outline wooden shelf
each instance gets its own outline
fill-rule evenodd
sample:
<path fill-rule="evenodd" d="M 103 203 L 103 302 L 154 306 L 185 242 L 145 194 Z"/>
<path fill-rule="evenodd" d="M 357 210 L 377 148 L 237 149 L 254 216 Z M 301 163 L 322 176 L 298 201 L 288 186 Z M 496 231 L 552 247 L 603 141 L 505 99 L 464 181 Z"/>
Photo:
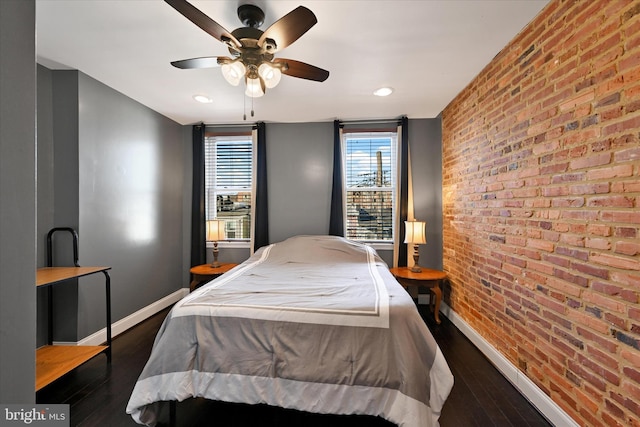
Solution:
<path fill-rule="evenodd" d="M 77 278 L 108 270 L 111 268 L 109 267 L 95 267 L 46 267 L 37 269 L 36 278 L 36 286 L 43 286 L 55 284 L 72 278 Z"/>
<path fill-rule="evenodd" d="M 78 263 L 78 236 L 76 231 L 69 227 L 57 227 L 50 230 L 47 235 L 47 267 L 37 269 L 36 276 L 36 287 L 43 287 L 47 290 L 48 320 L 47 345 L 36 349 L 36 382 L 35 387 L 37 391 L 101 353 L 105 353 L 109 365 L 111 361 L 111 299 L 109 267 L 100 266 L 80 267 Z M 105 283 L 106 327 L 106 345 L 90 346 L 53 345 L 53 291 L 54 285 L 73 279 L 90 275 L 103 272 Z M 71 233 L 73 240 L 73 252 L 74 266 L 64 267 L 53 267 L 53 252 L 52 237 L 54 233 L 60 231 L 65 231 Z"/>
<path fill-rule="evenodd" d="M 59 346 L 47 345 L 36 350 L 36 382 L 35 387 L 37 391 L 94 357 L 99 354 L 107 350 L 110 346 L 71 346 L 63 345 Z"/>
<path fill-rule="evenodd" d="M 105 352 L 107 359 L 107 363 L 111 363 L 111 322 L 110 279 L 108 272 L 111 268 L 102 266 L 98 267 L 93 266 L 89 267 L 48 267 L 36 269 L 36 287 L 47 287 L 48 291 L 49 317 L 48 345 L 36 349 L 36 391 L 37 391 L 99 354 Z M 106 300 L 106 319 L 107 345 L 95 346 L 57 346 L 52 345 L 53 321 L 52 286 L 70 279 L 91 275 L 98 273 L 103 273 L 105 278 Z"/>

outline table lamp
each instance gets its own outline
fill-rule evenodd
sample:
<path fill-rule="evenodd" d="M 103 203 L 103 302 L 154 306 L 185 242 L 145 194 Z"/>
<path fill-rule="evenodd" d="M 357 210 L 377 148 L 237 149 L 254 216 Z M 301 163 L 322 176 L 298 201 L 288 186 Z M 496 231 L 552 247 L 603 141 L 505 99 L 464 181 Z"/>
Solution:
<path fill-rule="evenodd" d="M 218 241 L 226 239 L 225 230 L 225 221 L 216 219 L 217 220 L 208 220 L 206 223 L 206 241 L 213 241 L 213 261 L 211 265 L 212 268 L 217 268 L 221 266 L 217 259 L 218 257 Z"/>
<path fill-rule="evenodd" d="M 418 263 L 419 258 L 418 245 L 426 243 L 426 236 L 425 231 L 426 223 L 422 221 L 405 221 L 405 238 L 404 243 L 414 244 L 414 255 L 413 253 L 414 264 L 411 268 L 411 272 L 421 272 L 422 270 Z"/>

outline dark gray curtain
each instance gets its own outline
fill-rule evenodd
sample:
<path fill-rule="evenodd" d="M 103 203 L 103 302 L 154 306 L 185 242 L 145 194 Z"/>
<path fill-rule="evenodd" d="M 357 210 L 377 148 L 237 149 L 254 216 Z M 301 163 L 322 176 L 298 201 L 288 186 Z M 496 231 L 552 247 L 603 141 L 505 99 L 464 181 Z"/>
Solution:
<path fill-rule="evenodd" d="M 205 208 L 205 172 L 204 149 L 205 128 L 204 124 L 193 125 L 192 134 L 193 159 L 192 198 L 191 239 L 191 266 L 200 265 L 206 263 L 206 241 Z"/>
<path fill-rule="evenodd" d="M 330 216 L 329 234 L 337 236 L 345 236 L 344 221 L 343 190 L 344 191 L 342 163 L 342 144 L 340 136 L 340 130 L 342 126 L 339 120 L 335 120 L 333 134 L 334 141 L 333 164 L 333 177 Z"/>
<path fill-rule="evenodd" d="M 400 154 L 401 158 L 400 171 L 400 206 L 398 207 L 399 225 L 398 235 L 400 240 L 398 259 L 398 266 L 407 266 L 407 245 L 404 241 L 405 231 L 405 222 L 408 217 L 408 118 L 404 115 L 400 121 L 401 128 L 402 132 L 401 137 L 401 147 Z"/>
<path fill-rule="evenodd" d="M 268 223 L 268 205 L 267 182 L 266 145 L 266 127 L 264 122 L 260 122 L 256 124 L 257 135 L 256 172 L 256 184 L 254 230 L 254 251 L 269 244 Z"/>

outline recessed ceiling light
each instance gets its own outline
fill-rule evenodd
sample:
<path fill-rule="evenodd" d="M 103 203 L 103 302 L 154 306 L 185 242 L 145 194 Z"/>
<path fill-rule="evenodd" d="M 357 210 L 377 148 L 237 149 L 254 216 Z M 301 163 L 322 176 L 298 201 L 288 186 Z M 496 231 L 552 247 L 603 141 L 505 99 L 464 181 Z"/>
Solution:
<path fill-rule="evenodd" d="M 208 103 L 212 103 L 213 101 L 211 98 L 205 95 L 194 95 L 193 98 L 197 101 L 204 104 Z"/>
<path fill-rule="evenodd" d="M 382 97 L 390 95 L 393 91 L 393 88 L 389 87 L 382 87 L 372 92 L 375 94 L 374 95 Z"/>

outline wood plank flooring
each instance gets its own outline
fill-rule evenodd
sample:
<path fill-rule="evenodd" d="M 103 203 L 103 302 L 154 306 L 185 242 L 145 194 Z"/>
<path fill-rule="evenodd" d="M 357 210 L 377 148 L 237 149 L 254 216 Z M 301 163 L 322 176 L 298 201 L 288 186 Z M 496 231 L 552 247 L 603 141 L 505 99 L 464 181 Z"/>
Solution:
<path fill-rule="evenodd" d="M 168 310 L 164 310 L 113 340 L 112 363 L 109 368 L 105 357 L 99 356 L 39 391 L 36 396 L 37 403 L 65 403 L 70 405 L 71 426 L 133 426 L 137 425 L 124 411 L 134 385 L 149 355 L 154 338 Z M 441 427 L 493 426 L 500 427 L 529 427 L 550 425 L 461 333 L 442 315 L 442 325 L 436 325 L 425 306 L 419 306 L 423 317 L 442 350 L 455 378 L 455 385 L 444 407 L 440 420 Z M 231 427 L 255 426 L 350 427 L 388 427 L 394 425 L 379 418 L 312 414 L 261 405 L 254 406 L 207 401 L 202 399 L 190 399 L 177 405 L 177 426 L 197 427 L 202 426 Z M 168 420 L 169 414 L 163 414 L 161 419 Z"/>

